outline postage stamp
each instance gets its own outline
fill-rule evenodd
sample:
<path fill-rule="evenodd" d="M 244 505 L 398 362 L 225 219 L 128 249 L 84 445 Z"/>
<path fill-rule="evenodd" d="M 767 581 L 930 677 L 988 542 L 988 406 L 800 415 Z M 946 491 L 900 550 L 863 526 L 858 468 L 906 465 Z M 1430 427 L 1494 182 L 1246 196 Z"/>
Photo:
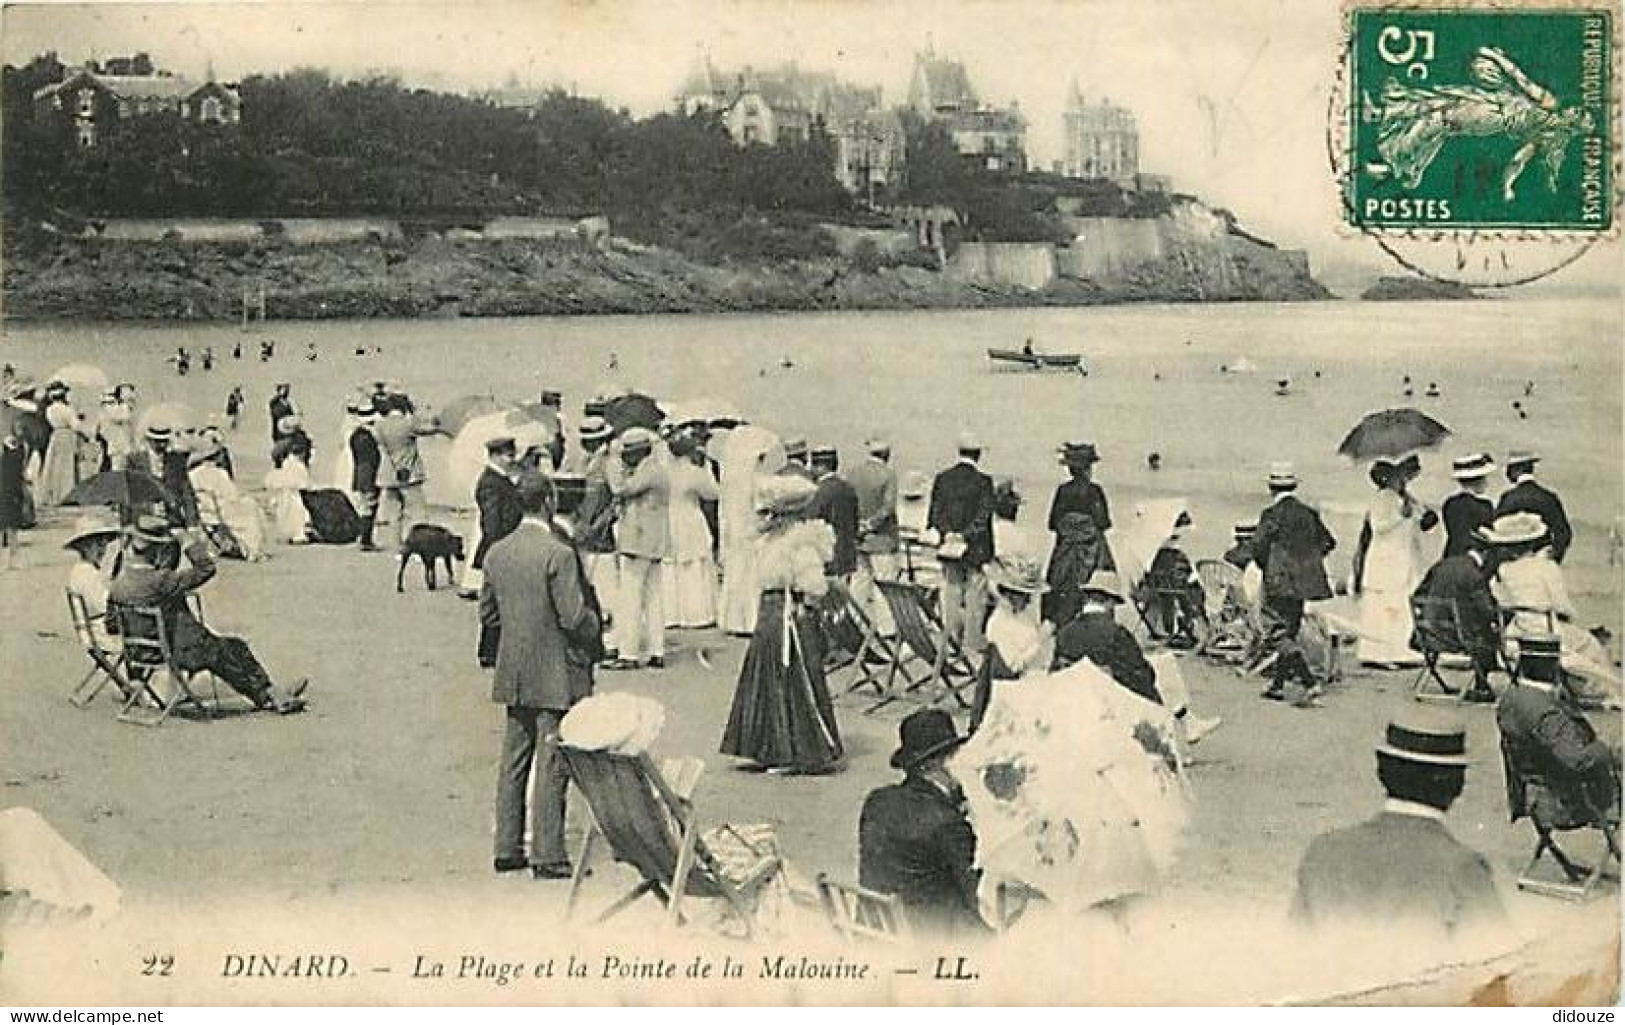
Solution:
<path fill-rule="evenodd" d="M 1613 112 L 1614 12 L 1599 6 L 1521 9 L 1356 7 L 1349 12 L 1347 119 L 1349 129 L 1345 213 L 1351 225 L 1361 229 L 1521 230 L 1602 233 L 1612 228 L 1617 122 Z"/>

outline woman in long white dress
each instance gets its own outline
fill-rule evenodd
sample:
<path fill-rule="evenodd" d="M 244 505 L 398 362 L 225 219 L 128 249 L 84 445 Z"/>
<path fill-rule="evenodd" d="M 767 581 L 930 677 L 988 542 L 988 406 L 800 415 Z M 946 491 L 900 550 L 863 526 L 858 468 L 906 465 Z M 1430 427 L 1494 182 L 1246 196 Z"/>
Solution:
<path fill-rule="evenodd" d="M 274 536 L 285 543 L 300 544 L 308 542 L 309 517 L 301 496 L 302 491 L 312 486 L 306 456 L 301 453 L 292 453 L 287 456 L 281 465 L 267 472 L 263 484 L 269 493 L 269 502 Z"/>
<path fill-rule="evenodd" d="M 80 480 L 79 466 L 82 422 L 64 392 L 52 392 L 46 397 L 45 416 L 52 430 L 39 474 L 35 500 L 42 506 L 58 506 Z"/>
<path fill-rule="evenodd" d="M 664 579 L 667 627 L 700 628 L 713 626 L 716 622 L 717 581 L 711 532 L 702 509 L 702 501 L 718 501 L 718 488 L 705 461 L 705 450 L 698 440 L 687 434 L 678 434 L 670 444 L 672 462 L 669 473 L 670 487 L 668 505 L 671 545 L 667 570 Z"/>
<path fill-rule="evenodd" d="M 1355 591 L 1359 596 L 1359 639 L 1357 653 L 1360 663 L 1382 667 L 1395 667 L 1420 664 L 1421 656 L 1409 647 L 1412 624 L 1408 602 L 1426 569 L 1422 533 L 1438 519 L 1407 493 L 1407 486 L 1421 468 L 1413 456 L 1397 465 L 1380 459 L 1371 466 L 1370 477 L 1377 491 L 1368 504 L 1359 547 L 1355 556 Z"/>
<path fill-rule="evenodd" d="M 269 532 L 263 512 L 253 498 L 243 494 L 225 468 L 223 458 L 224 448 L 216 446 L 190 469 L 189 476 L 198 499 L 200 517 L 205 524 L 218 523 L 224 526 L 238 542 L 246 559 L 255 562 L 268 558 L 267 545 Z"/>
<path fill-rule="evenodd" d="M 743 424 L 731 431 L 719 451 L 722 478 L 719 501 L 719 521 L 721 537 L 722 582 L 719 617 L 721 628 L 731 634 L 749 636 L 754 632 L 760 596 L 753 567 L 761 528 L 755 506 L 758 478 L 775 474 L 784 464 L 783 449 L 775 435 L 757 425 Z"/>
<path fill-rule="evenodd" d="M 1584 704 L 1619 707 L 1623 682 L 1607 651 L 1599 639 L 1576 621 L 1577 612 L 1567 589 L 1561 566 L 1551 556 L 1547 526 L 1536 513 L 1516 513 L 1498 518 L 1482 536 L 1496 547 L 1496 570 L 1489 584 L 1499 608 L 1512 614 L 1504 633 L 1514 642 L 1527 637 L 1555 635 L 1559 638 L 1562 670 L 1580 679 L 1576 692 Z"/>

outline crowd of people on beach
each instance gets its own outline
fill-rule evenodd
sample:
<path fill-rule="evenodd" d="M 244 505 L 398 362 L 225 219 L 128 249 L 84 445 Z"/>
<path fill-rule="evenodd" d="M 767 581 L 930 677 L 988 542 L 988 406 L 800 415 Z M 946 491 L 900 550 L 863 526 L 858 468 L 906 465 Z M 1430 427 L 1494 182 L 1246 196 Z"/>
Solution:
<path fill-rule="evenodd" d="M 839 772 L 846 760 L 829 675 L 877 658 L 907 630 L 888 586 L 903 581 L 975 674 L 961 729 L 945 710 L 927 707 L 904 718 L 893 764 L 907 779 L 872 794 L 863 811 L 858 850 L 863 885 L 897 895 L 923 923 L 982 923 L 985 898 L 976 896 L 975 835 L 944 761 L 1022 681 L 1088 661 L 1124 689 L 1165 710 L 1186 753 L 1221 724 L 1196 715 L 1179 674 L 1160 671 L 1119 611 L 1130 605 L 1157 646 L 1219 656 L 1269 676 L 1262 697 L 1316 708 L 1330 679 L 1315 649 L 1355 640 L 1359 662 L 1381 670 L 1421 663 L 1417 598 L 1442 601 L 1457 622 L 1474 674 L 1465 701 L 1496 702 L 1492 673 L 1555 658 L 1558 667 L 1526 674 L 1582 703 L 1618 708 L 1619 677 L 1602 632 L 1580 624 L 1562 577 L 1574 534 L 1561 499 L 1537 480 L 1538 454 L 1516 450 L 1504 461 L 1509 490 L 1489 498 L 1495 462 L 1483 452 L 1455 459 L 1450 472 L 1460 489 L 1435 511 L 1410 492 L 1423 467 L 1417 455 L 1375 460 L 1349 589 L 1360 610 L 1353 621 L 1327 611 L 1336 590 L 1325 563 L 1338 544 L 1288 463 L 1273 464 L 1260 489 L 1268 500 L 1220 558 L 1193 561 L 1184 548 L 1193 510 L 1146 502 L 1122 525 L 1094 472 L 1103 455 L 1090 440 L 1064 440 L 1055 454 L 1068 477 L 1055 488 L 1041 534 L 1018 521 L 1023 495 L 984 469 L 985 443 L 965 433 L 938 474 L 898 474 L 887 439 L 872 436 L 851 464 L 832 446 L 770 431 L 735 415 L 665 416 L 644 396 L 608 393 L 590 399 L 573 425 L 551 389 L 513 425 L 482 435 L 459 595 L 478 602 L 478 660 L 493 671 L 492 700 L 505 709 L 493 868 L 555 879 L 572 875 L 563 839 L 567 770 L 550 739 L 603 673 L 664 670 L 668 629 L 713 629 L 749 639 L 718 749 L 747 766 L 778 775 Z M 233 454 L 246 398 L 238 386 L 226 397 L 226 427 L 143 416 L 133 384 L 109 387 L 88 416 L 74 387 L 7 369 L 0 451 L 0 528 L 12 566 L 19 530 L 62 503 L 109 506 L 77 522 L 66 545 L 78 555 L 67 584 L 99 620 L 120 606 L 160 609 L 183 669 L 211 671 L 260 709 L 286 714 L 304 709 L 306 680 L 281 688 L 243 640 L 211 633 L 188 599 L 214 577 L 218 558 L 267 559 L 277 544 L 331 543 L 400 555 L 430 518 L 423 439 L 453 428 L 382 380 L 347 400 L 331 488 L 312 478 L 313 442 L 288 383 L 277 384 L 266 406 L 270 467 L 258 499 L 235 480 Z M 1417 738 L 1431 728 L 1395 723 L 1378 754 L 1392 814 L 1439 820 L 1460 789 L 1460 751 L 1439 762 Z M 1330 840 L 1310 850 L 1299 907 L 1307 920 L 1338 904 L 1350 870 L 1400 903 L 1404 887 L 1362 858 L 1340 869 L 1347 849 Z M 1550 721 L 1523 741 L 1555 750 L 1587 786 L 1618 766 L 1618 753 L 1550 736 Z M 73 501 L 75 489 L 109 472 L 155 483 L 91 503 Z M 1380 832 L 1348 843 L 1374 852 L 1393 839 Z M 1239 643 L 1226 646 L 1225 626 L 1253 625 Z M 1197 572 L 1204 561 L 1226 568 L 1220 577 Z M 1585 720 L 1562 705 L 1570 733 Z"/>

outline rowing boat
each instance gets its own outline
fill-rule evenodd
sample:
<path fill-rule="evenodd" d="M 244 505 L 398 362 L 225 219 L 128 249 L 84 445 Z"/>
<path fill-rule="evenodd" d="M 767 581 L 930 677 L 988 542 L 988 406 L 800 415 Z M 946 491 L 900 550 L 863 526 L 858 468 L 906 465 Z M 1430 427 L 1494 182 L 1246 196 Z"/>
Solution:
<path fill-rule="evenodd" d="M 1011 363 L 1020 364 L 1032 369 L 1079 369 L 1082 364 L 1082 355 L 1077 353 L 1030 353 L 1020 350 L 1012 350 L 989 348 L 987 352 L 988 358 L 996 363 Z"/>

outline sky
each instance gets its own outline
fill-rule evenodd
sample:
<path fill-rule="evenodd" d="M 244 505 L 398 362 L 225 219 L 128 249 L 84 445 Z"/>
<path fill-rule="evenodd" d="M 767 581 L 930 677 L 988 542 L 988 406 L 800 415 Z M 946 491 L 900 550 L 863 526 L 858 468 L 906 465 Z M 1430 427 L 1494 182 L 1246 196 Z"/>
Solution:
<path fill-rule="evenodd" d="M 1325 150 L 1328 103 L 1335 81 L 1341 22 L 1337 0 L 626 0 L 615 2 L 445 0 L 436 4 L 360 0 L 354 2 L 7 4 L 0 12 L 0 51 L 14 65 L 52 48 L 68 63 L 146 50 L 161 67 L 199 76 L 211 67 L 221 80 L 312 65 L 345 75 L 384 70 L 414 84 L 457 90 L 496 85 L 512 76 L 535 85 L 559 84 L 644 115 L 667 107 L 683 78 L 705 53 L 721 68 L 774 66 L 788 60 L 883 88 L 887 104 L 904 101 L 915 52 L 929 45 L 940 55 L 963 60 L 982 99 L 999 105 L 1017 100 L 1029 120 L 1029 156 L 1042 167 L 1061 156 L 1061 114 L 1074 79 L 1089 98 L 1106 97 L 1135 111 L 1140 125 L 1142 170 L 1172 175 L 1175 187 L 1235 211 L 1249 228 L 1289 247 L 1309 248 L 1318 262 L 1385 264 L 1376 246 L 1339 228 L 1337 195 Z M 1620 245 L 1596 248 L 1565 275 L 1574 280 L 1618 281 Z"/>

